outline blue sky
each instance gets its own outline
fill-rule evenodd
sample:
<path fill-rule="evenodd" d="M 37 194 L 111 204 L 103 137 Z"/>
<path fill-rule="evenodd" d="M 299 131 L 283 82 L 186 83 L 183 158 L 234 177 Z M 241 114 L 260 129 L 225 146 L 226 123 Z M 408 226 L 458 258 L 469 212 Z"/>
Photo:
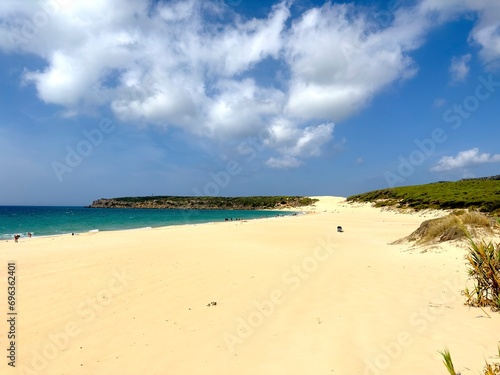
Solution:
<path fill-rule="evenodd" d="M 89 2 L 81 0 L 41 0 L 37 1 L 4 1 L 0 6 L 0 104 L 0 205 L 85 205 L 101 197 L 153 195 L 330 195 L 345 196 L 386 187 L 500 174 L 500 156 L 500 3 L 496 0 L 443 0 L 326 2 L 309 0 L 285 1 L 143 1 L 133 0 Z"/>

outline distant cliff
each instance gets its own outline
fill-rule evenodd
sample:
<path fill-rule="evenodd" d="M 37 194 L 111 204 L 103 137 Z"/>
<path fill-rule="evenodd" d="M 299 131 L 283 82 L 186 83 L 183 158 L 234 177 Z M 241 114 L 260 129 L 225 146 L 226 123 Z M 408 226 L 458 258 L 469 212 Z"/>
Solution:
<path fill-rule="evenodd" d="M 264 196 L 242 197 L 209 197 L 205 196 L 195 197 L 165 196 L 149 196 L 145 197 L 102 198 L 94 201 L 88 208 L 131 208 L 178 209 L 215 209 L 232 210 L 236 209 L 243 210 L 268 209 L 278 209 L 299 207 L 313 204 L 318 200 L 300 196 Z"/>

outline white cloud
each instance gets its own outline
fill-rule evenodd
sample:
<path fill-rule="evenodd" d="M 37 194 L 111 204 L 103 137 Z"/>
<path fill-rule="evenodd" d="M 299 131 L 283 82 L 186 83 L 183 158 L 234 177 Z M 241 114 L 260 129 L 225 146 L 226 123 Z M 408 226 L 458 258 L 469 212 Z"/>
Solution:
<path fill-rule="evenodd" d="M 274 122 L 269 129 L 272 135 L 269 139 L 267 145 L 275 150 L 282 155 L 280 158 L 271 157 L 265 164 L 271 167 L 282 168 L 296 167 L 302 164 L 297 159 L 319 156 L 324 145 L 330 141 L 333 137 L 334 123 L 326 123 L 315 126 L 309 126 L 303 129 L 298 129 L 294 123 L 286 119 L 279 119 Z"/>
<path fill-rule="evenodd" d="M 471 54 L 467 54 L 458 57 L 456 56 L 452 57 L 451 63 L 449 69 L 450 74 L 452 83 L 460 82 L 465 80 L 469 72 L 470 68 L 469 64 L 471 59 Z"/>
<path fill-rule="evenodd" d="M 482 6 L 479 9 L 480 18 L 470 35 L 470 41 L 481 46 L 480 56 L 486 64 L 494 68 L 499 68 L 500 66 L 498 61 L 500 57 L 500 3 L 495 0 L 479 2 Z"/>
<path fill-rule="evenodd" d="M 294 157 L 290 156 L 283 156 L 285 157 L 280 157 L 278 158 L 272 157 L 268 159 L 265 163 L 268 167 L 276 169 L 283 169 L 296 168 L 302 165 L 303 163 L 298 160 Z"/>
<path fill-rule="evenodd" d="M 416 67 L 407 53 L 418 46 L 418 40 L 424 29 L 420 23 L 424 19 L 420 18 L 407 19 L 405 12 L 397 14 L 395 23 L 386 29 L 373 29 L 373 25 L 367 19 L 365 15 L 352 5 L 327 3 L 320 8 L 314 8 L 304 13 L 301 18 L 293 23 L 286 46 L 286 60 L 290 67 L 292 74 L 290 82 L 289 97 L 286 108 L 287 112 L 302 119 L 327 119 L 338 121 L 355 113 L 370 101 L 375 94 L 390 84 L 401 79 L 412 77 L 416 72 Z"/>
<path fill-rule="evenodd" d="M 240 81 L 232 80 L 221 80 L 216 87 L 219 93 L 210 98 L 205 120 L 208 130 L 212 136 L 225 134 L 234 135 L 248 136 L 256 129 L 262 129 L 267 126 L 268 121 L 281 112 L 282 107 L 284 100 L 284 93 L 276 89 L 259 87 L 253 79 L 248 78 Z"/>
<path fill-rule="evenodd" d="M 284 24 L 289 16 L 289 11 L 283 2 L 273 8 L 273 10 L 267 19 L 263 20 L 252 19 L 246 22 L 237 22 L 235 27 L 226 27 L 223 33 L 216 36 L 205 48 L 209 48 L 208 54 L 213 55 L 215 61 L 222 65 L 220 68 L 224 74 L 231 76 L 245 71 L 254 64 L 259 62 L 268 57 L 277 58 L 281 50 L 283 42 L 282 32 L 284 31 Z"/>
<path fill-rule="evenodd" d="M 111 9 L 116 6 L 108 0 L 94 5 L 74 0 L 69 7 L 52 6 L 47 23 L 35 29 L 30 38 L 18 43 L 17 48 L 39 55 L 46 60 L 47 66 L 39 71 L 27 71 L 23 82 L 34 84 L 41 101 L 68 107 L 67 113 L 76 113 L 89 106 L 109 105 L 117 117 L 123 120 L 163 126 L 179 126 L 199 135 L 214 137 L 248 132 L 248 127 L 254 127 L 254 132 L 262 127 L 267 115 L 280 111 L 283 93 L 276 90 L 252 86 L 251 79 L 239 79 L 237 75 L 250 69 L 257 63 L 269 57 L 277 58 L 281 49 L 283 24 L 288 17 L 288 9 L 283 5 L 277 5 L 266 19 L 244 21 L 236 18 L 234 23 L 219 23 L 220 17 L 227 16 L 227 10 L 221 4 L 199 1 L 160 3 L 151 13 L 144 5 L 128 0 L 122 3 L 116 12 Z M 44 1 L 41 8 L 21 9 L 24 13 L 19 19 L 26 20 L 46 7 L 49 1 Z M 3 11 L 18 15 L 22 5 L 12 4 Z M 18 29 L 9 24 L 3 27 L 22 35 L 22 21 Z M 250 87 L 252 92 L 237 90 Z M 206 22 L 211 17 L 217 21 Z"/>
<path fill-rule="evenodd" d="M 469 36 L 469 42 L 480 47 L 479 55 L 486 66 L 493 68 L 500 68 L 500 2 L 495 0 L 422 0 L 420 7 L 423 12 L 431 12 L 442 22 L 454 20 L 460 16 L 466 14 L 475 13 L 478 18 Z"/>
<path fill-rule="evenodd" d="M 447 171 L 469 167 L 475 165 L 500 162 L 500 154 L 496 154 L 492 155 L 488 153 L 484 153 L 480 154 L 478 148 L 474 148 L 469 150 L 461 151 L 455 156 L 448 156 L 442 157 L 439 161 L 435 166 L 431 168 L 431 171 L 438 172 Z"/>
<path fill-rule="evenodd" d="M 275 154 L 266 164 L 276 167 L 300 166 L 301 158 L 320 156 L 322 147 L 333 138 L 334 123 L 355 114 L 370 102 L 375 95 L 394 83 L 413 77 L 418 69 L 408 54 L 421 45 L 426 34 L 433 26 L 467 11 L 477 12 L 479 18 L 471 34 L 471 40 L 481 46 L 481 58 L 488 64 L 500 55 L 499 8 L 495 0 L 476 2 L 472 0 L 423 0 L 415 6 L 395 9 L 391 23 L 383 27 L 369 18 L 370 9 L 348 4 L 326 4 L 308 10 L 292 20 L 288 2 L 277 3 L 265 18 L 246 19 L 233 13 L 232 9 L 222 2 L 195 0 L 160 2 L 122 0 L 119 7 L 111 0 L 92 2 L 81 0 L 41 0 L 36 2 L 5 1 L 0 4 L 0 49 L 9 53 L 26 53 L 36 55 L 47 63 L 42 69 L 26 71 L 23 82 L 34 85 L 41 101 L 65 107 L 67 114 L 77 115 L 88 110 L 111 109 L 117 118 L 143 126 L 178 127 L 189 133 L 215 141 L 237 140 L 269 128 L 276 138 L 265 145 Z M 270 61 L 277 76 L 286 77 L 280 81 L 264 80 L 256 72 L 258 67 L 269 67 Z"/>
<path fill-rule="evenodd" d="M 288 154 L 300 156 L 319 156 L 321 146 L 327 143 L 331 140 L 334 127 L 333 122 L 316 126 L 309 126 L 302 130 L 295 138 L 295 144 L 291 147 L 286 149 L 286 153 Z"/>

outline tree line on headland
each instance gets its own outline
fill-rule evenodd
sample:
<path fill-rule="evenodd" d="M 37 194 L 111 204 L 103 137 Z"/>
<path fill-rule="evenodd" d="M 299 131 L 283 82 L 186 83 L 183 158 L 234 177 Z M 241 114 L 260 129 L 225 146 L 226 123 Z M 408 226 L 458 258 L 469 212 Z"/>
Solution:
<path fill-rule="evenodd" d="M 144 196 L 138 197 L 102 198 L 94 201 L 88 208 L 150 208 L 159 209 L 211 209 L 234 210 L 279 209 L 292 208 L 311 205 L 318 200 L 301 196 L 260 196 L 238 197 L 187 196 Z"/>

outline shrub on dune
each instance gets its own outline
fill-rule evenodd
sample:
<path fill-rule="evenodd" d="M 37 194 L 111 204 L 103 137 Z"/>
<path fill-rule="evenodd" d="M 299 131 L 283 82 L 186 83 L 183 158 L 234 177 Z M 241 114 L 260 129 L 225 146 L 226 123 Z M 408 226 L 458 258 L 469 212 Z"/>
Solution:
<path fill-rule="evenodd" d="M 500 311 L 500 243 L 487 242 L 483 240 L 479 241 L 474 241 L 468 232 L 467 236 L 470 243 L 469 253 L 467 255 L 468 266 L 469 268 L 468 273 L 474 282 L 474 286 L 472 290 L 466 289 L 464 293 L 467 299 L 466 304 L 473 306 L 482 307 L 489 306 L 495 310 Z"/>
<path fill-rule="evenodd" d="M 465 239 L 467 236 L 466 231 L 470 231 L 474 237 L 485 234 L 494 234 L 494 231 L 498 226 L 494 219 L 482 213 L 474 211 L 469 212 L 462 210 L 457 210 L 444 217 L 424 221 L 419 228 L 408 236 L 395 242 L 400 243 L 407 241 L 414 241 L 418 244 L 425 244 L 455 240 Z"/>
<path fill-rule="evenodd" d="M 475 241 L 462 223 L 462 231 L 469 241 L 469 251 L 466 257 L 468 264 L 468 271 L 469 275 L 474 282 L 474 286 L 472 290 L 465 289 L 464 293 L 467 305 L 478 307 L 490 307 L 495 311 L 500 311 L 500 243 L 487 242 L 483 240 Z M 448 349 L 443 350 L 445 351 L 439 352 L 443 358 L 443 362 L 450 375 L 461 375 L 455 371 L 451 355 Z M 490 363 L 487 361 L 483 370 L 483 375 L 500 375 L 500 362 Z M 500 344 L 498 347 L 498 356 L 500 359 Z M 474 222 L 482 219 L 473 218 Z"/>

